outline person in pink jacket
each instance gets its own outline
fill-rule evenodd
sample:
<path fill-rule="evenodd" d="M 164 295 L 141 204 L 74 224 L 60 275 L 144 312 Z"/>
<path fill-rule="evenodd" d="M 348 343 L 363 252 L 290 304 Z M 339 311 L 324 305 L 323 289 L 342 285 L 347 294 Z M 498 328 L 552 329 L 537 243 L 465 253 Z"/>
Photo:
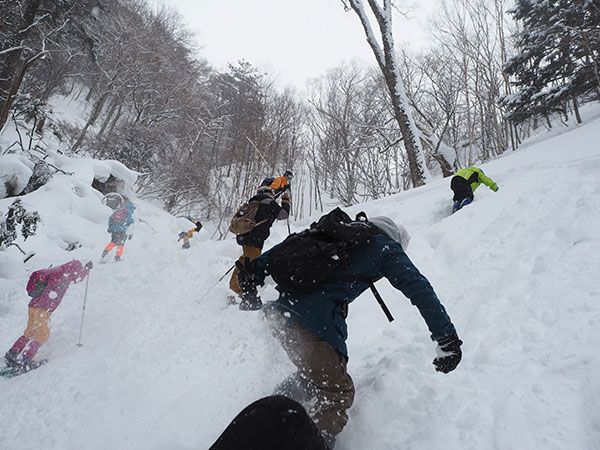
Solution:
<path fill-rule="evenodd" d="M 60 304 L 71 283 L 75 283 L 85 279 L 94 264 L 90 261 L 84 265 L 78 260 L 74 260 L 59 266 L 35 271 L 30 277 L 26 288 L 29 296 L 33 298 L 28 305 L 28 324 L 22 336 L 18 338 L 5 355 L 7 366 L 20 366 L 26 369 L 37 366 L 33 359 L 41 346 L 49 340 L 50 332 L 49 324 L 51 315 Z"/>

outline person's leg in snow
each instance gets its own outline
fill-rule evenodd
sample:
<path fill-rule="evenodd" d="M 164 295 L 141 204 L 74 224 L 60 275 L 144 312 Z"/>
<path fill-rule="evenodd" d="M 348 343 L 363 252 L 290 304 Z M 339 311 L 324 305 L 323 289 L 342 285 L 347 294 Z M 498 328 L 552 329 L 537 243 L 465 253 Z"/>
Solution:
<path fill-rule="evenodd" d="M 327 450 L 333 447 L 328 447 L 319 431 L 302 406 L 293 400 L 282 396 L 270 396 L 257 401 L 248 406 L 236 416 L 209 450 Z"/>
<path fill-rule="evenodd" d="M 250 260 L 253 260 L 260 256 L 262 252 L 262 248 L 250 246 L 243 245 L 242 248 L 243 255 L 239 259 L 240 262 L 246 258 L 250 258 Z M 231 290 L 241 297 L 243 293 L 238 281 L 239 269 L 236 264 L 231 277 L 229 286 Z"/>
<path fill-rule="evenodd" d="M 30 308 L 28 310 L 28 323 L 26 329 L 21 337 L 19 337 L 5 356 L 6 360 L 9 365 L 31 365 L 40 347 L 48 341 L 50 334 L 49 322 L 51 313 L 44 309 L 40 308 Z M 23 351 L 23 355 L 22 361 L 17 360 L 19 356 Z"/>
<path fill-rule="evenodd" d="M 297 367 L 299 376 L 307 382 L 303 388 L 314 392 L 316 401 L 309 414 L 326 439 L 332 443 L 348 422 L 347 410 L 352 406 L 355 392 L 353 381 L 347 371 L 347 358 L 335 350 L 331 345 L 293 321 L 287 319 L 278 312 L 272 311 L 269 315 L 269 320 L 274 336 L 279 340 L 291 361 Z"/>
<path fill-rule="evenodd" d="M 274 393 L 276 395 L 282 395 L 293 399 L 301 403 L 306 403 L 316 397 L 316 389 L 309 380 L 298 371 L 288 377 L 275 388 Z"/>
<path fill-rule="evenodd" d="M 451 183 L 451 188 L 454 194 L 453 197 L 453 213 L 457 211 L 464 206 L 472 202 L 474 197 L 471 187 L 468 181 L 462 177 L 457 175 L 452 178 Z"/>

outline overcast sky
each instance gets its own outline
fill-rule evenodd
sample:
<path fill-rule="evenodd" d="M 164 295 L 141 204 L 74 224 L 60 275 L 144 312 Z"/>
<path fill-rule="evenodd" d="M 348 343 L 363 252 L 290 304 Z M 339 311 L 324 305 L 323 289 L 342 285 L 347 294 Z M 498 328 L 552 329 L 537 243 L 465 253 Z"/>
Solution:
<path fill-rule="evenodd" d="M 360 21 L 353 11 L 345 12 L 340 0 L 154 0 L 174 7 L 181 13 L 188 28 L 196 33 L 202 56 L 218 69 L 226 68 L 226 64 L 243 58 L 277 76 L 282 84 L 291 84 L 303 86 L 306 79 L 322 75 L 343 60 L 358 58 L 370 63 L 376 62 L 366 41 Z M 394 21 L 396 43 L 408 41 L 415 47 L 425 45 L 425 24 L 435 0 L 412 1 L 418 5 L 412 10 L 410 20 L 395 14 Z"/>

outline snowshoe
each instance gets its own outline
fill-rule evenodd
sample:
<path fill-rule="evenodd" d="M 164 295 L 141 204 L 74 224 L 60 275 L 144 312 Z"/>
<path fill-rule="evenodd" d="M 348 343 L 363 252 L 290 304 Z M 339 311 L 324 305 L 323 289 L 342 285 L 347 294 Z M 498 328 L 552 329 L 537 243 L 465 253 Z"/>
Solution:
<path fill-rule="evenodd" d="M 4 357 L 6 362 L 7 367 L 15 367 L 20 366 L 20 363 L 18 359 L 18 355 L 8 351 L 5 355 Z"/>
<path fill-rule="evenodd" d="M 41 360 L 33 361 L 21 361 L 18 365 L 14 366 L 8 366 L 0 371 L 0 377 L 11 378 L 34 370 L 48 362 L 45 358 Z"/>

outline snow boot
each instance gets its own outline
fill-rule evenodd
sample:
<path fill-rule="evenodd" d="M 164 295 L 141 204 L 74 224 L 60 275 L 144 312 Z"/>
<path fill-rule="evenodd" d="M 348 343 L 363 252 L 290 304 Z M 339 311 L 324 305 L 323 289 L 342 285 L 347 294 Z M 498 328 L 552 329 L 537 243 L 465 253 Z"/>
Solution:
<path fill-rule="evenodd" d="M 184 249 L 189 249 L 191 247 L 189 243 L 190 242 L 187 242 L 183 244 L 182 247 Z"/>
<path fill-rule="evenodd" d="M 107 256 L 108 252 L 107 250 L 103 250 L 101 257 L 101 259 L 105 258 Z"/>
<path fill-rule="evenodd" d="M 253 311 L 260 310 L 263 306 L 262 302 L 260 298 L 256 297 L 252 299 L 245 297 L 247 298 L 243 298 L 239 305 L 239 309 L 245 311 Z"/>
<path fill-rule="evenodd" d="M 115 256 L 114 261 L 117 262 L 121 261 L 121 257 L 119 256 Z"/>

